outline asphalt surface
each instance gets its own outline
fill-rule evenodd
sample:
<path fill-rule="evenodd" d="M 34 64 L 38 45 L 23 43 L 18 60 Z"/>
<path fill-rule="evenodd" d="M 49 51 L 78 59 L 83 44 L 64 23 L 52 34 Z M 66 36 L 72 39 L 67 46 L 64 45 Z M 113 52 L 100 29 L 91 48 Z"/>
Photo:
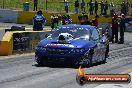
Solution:
<path fill-rule="evenodd" d="M 28 55 L 21 55 L 6 57 L 0 57 L 0 88 L 93 88 L 98 86 L 101 84 L 87 84 L 83 86 L 78 85 L 76 82 L 76 80 L 77 68 L 71 68 L 67 66 L 63 66 L 37 67 L 36 63 L 34 60 L 34 54 Z M 86 72 L 90 74 L 90 73 L 95 74 L 115 74 L 124 72 L 127 70 L 132 68 L 132 34 L 130 33 L 125 33 L 125 44 L 110 44 L 110 51 L 109 56 L 107 60 L 107 62 L 108 63 L 95 65 L 89 68 L 85 68 Z"/>

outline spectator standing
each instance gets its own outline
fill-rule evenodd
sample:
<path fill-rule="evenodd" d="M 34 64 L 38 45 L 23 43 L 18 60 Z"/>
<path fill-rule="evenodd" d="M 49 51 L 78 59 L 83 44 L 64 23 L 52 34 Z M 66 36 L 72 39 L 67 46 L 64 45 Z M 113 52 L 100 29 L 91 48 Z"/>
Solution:
<path fill-rule="evenodd" d="M 99 27 L 98 26 L 98 20 L 99 16 L 97 15 L 96 14 L 95 19 L 92 20 L 93 26 Z"/>
<path fill-rule="evenodd" d="M 72 19 L 71 19 L 70 15 L 63 15 L 62 20 L 62 25 L 71 24 L 72 23 Z"/>
<path fill-rule="evenodd" d="M 81 22 L 81 25 L 92 25 L 92 22 L 89 21 L 88 16 L 89 15 L 85 15 L 84 14 L 83 19 L 85 21 Z"/>
<path fill-rule="evenodd" d="M 112 1 L 110 4 L 110 15 L 113 16 L 114 12 L 114 5 Z"/>
<path fill-rule="evenodd" d="M 97 0 L 95 0 L 95 12 L 96 16 L 98 12 L 98 4 Z"/>
<path fill-rule="evenodd" d="M 114 16 L 112 18 L 112 43 L 114 43 L 114 37 L 115 39 L 115 43 L 118 43 L 118 18 L 117 20 L 118 17 L 115 13 Z"/>
<path fill-rule="evenodd" d="M 68 0 L 64 0 L 64 4 L 66 13 L 68 13 Z"/>
<path fill-rule="evenodd" d="M 51 15 L 51 27 L 52 29 L 57 28 L 58 24 L 58 16 L 53 15 L 52 17 Z"/>
<path fill-rule="evenodd" d="M 120 39 L 119 44 L 123 44 L 124 42 L 124 37 L 125 27 L 126 29 L 125 24 L 125 15 L 123 14 L 121 15 L 120 26 Z"/>
<path fill-rule="evenodd" d="M 108 5 L 108 1 L 106 1 L 104 5 L 104 15 L 107 15 Z"/>
<path fill-rule="evenodd" d="M 126 15 L 126 5 L 124 0 L 121 5 L 121 13 L 125 15 Z"/>
<path fill-rule="evenodd" d="M 82 13 L 85 13 L 85 4 L 84 0 L 82 0 L 81 5 Z"/>
<path fill-rule="evenodd" d="M 104 4 L 102 0 L 100 6 L 101 4 L 101 15 L 103 15 L 104 8 Z"/>
<path fill-rule="evenodd" d="M 72 24 L 72 19 L 70 15 L 67 15 L 67 18 L 68 24 Z"/>
<path fill-rule="evenodd" d="M 34 10 L 32 11 L 37 11 L 38 1 L 39 0 L 33 0 L 34 6 Z"/>
<path fill-rule="evenodd" d="M 77 0 L 75 2 L 75 11 L 78 15 L 79 4 L 79 1 Z"/>
<path fill-rule="evenodd" d="M 94 11 L 93 4 L 92 0 L 90 0 L 89 5 L 90 7 L 89 12 L 90 10 L 90 15 L 93 15 L 93 9 Z"/>
<path fill-rule="evenodd" d="M 36 13 L 38 14 L 34 16 L 33 19 L 33 31 L 42 31 L 46 22 L 46 20 L 44 16 L 43 15 L 41 10 L 40 10 Z"/>
<path fill-rule="evenodd" d="M 129 5 L 128 0 L 125 5 L 126 9 L 126 16 L 129 10 Z"/>

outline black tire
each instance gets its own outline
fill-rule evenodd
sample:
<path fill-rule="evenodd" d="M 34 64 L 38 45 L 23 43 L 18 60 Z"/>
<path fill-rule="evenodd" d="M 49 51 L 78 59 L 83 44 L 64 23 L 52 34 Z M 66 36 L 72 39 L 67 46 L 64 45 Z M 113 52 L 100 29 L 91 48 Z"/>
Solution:
<path fill-rule="evenodd" d="M 101 61 L 101 65 L 102 64 L 106 63 L 106 59 L 105 57 L 103 61 Z"/>
<path fill-rule="evenodd" d="M 41 62 L 37 62 L 38 64 L 38 66 L 43 66 L 45 65 Z"/>
<path fill-rule="evenodd" d="M 100 62 L 102 63 L 106 63 L 107 62 L 106 59 L 107 59 L 109 55 L 108 56 L 109 50 L 109 43 L 106 48 L 105 57 L 103 61 Z"/>
<path fill-rule="evenodd" d="M 35 56 L 35 59 L 38 65 L 39 66 L 43 66 L 44 64 L 44 62 L 42 58 Z"/>
<path fill-rule="evenodd" d="M 84 58 L 83 56 L 81 60 L 80 61 L 80 62 L 83 61 L 84 61 L 82 64 L 79 65 L 82 65 L 84 67 L 91 67 L 92 65 L 92 63 L 93 51 L 91 50 L 88 55 L 89 56 L 85 55 L 84 54 Z M 85 61 L 85 60 L 86 60 L 87 61 Z"/>
<path fill-rule="evenodd" d="M 92 64 L 93 53 L 91 52 L 90 51 L 89 56 L 88 60 L 89 58 L 89 63 L 88 67 L 90 67 L 94 64 Z"/>
<path fill-rule="evenodd" d="M 105 57 L 106 58 L 108 58 L 109 54 L 109 43 L 106 48 Z"/>

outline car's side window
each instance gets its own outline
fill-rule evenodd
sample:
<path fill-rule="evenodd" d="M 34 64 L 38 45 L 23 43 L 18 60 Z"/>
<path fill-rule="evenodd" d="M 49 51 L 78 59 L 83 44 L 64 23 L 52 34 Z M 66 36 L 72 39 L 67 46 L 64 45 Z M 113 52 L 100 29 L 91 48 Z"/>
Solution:
<path fill-rule="evenodd" d="M 98 40 L 99 39 L 99 35 L 98 31 L 94 28 L 92 31 L 91 39 L 92 38 L 94 40 Z"/>

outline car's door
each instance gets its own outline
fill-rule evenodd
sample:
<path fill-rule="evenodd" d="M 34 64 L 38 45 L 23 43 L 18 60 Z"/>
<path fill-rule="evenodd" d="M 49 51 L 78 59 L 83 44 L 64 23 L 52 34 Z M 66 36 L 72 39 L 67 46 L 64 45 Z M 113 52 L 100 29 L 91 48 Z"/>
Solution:
<path fill-rule="evenodd" d="M 97 29 L 97 30 L 99 33 L 100 38 L 99 39 L 99 46 L 98 46 L 100 50 L 99 49 L 100 53 L 99 51 L 100 58 L 100 61 L 104 60 L 105 58 L 106 49 L 108 41 L 107 37 L 104 35 Z"/>
<path fill-rule="evenodd" d="M 95 28 L 93 28 L 91 34 L 91 38 L 93 41 L 93 46 L 94 44 L 93 48 L 94 52 L 92 60 L 93 64 L 94 63 L 101 61 L 103 52 L 102 49 L 103 51 L 103 46 L 100 41 L 100 36 L 99 31 Z"/>

